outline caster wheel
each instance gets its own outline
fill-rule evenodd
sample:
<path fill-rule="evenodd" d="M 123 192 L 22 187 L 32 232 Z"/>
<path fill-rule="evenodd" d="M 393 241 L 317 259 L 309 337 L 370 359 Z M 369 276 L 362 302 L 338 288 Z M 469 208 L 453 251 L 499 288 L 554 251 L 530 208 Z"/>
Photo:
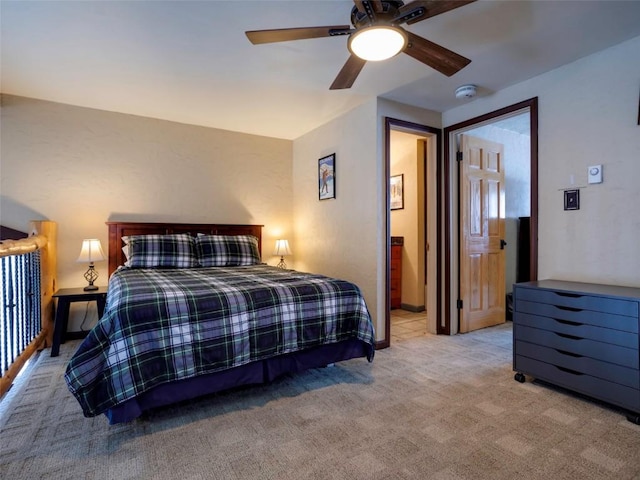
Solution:
<path fill-rule="evenodd" d="M 626 417 L 628 421 L 637 425 L 640 425 L 640 415 L 627 415 Z"/>
<path fill-rule="evenodd" d="M 514 379 L 520 383 L 525 383 L 526 379 L 525 375 L 521 373 L 516 373 L 514 377 Z"/>

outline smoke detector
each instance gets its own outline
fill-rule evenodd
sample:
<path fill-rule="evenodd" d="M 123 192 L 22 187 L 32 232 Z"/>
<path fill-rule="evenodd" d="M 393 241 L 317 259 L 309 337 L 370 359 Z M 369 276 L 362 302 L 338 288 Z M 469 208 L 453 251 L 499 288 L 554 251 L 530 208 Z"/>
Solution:
<path fill-rule="evenodd" d="M 470 85 L 463 85 L 457 88 L 455 92 L 455 97 L 461 99 L 468 98 L 474 98 L 477 92 L 477 87 L 474 85 L 468 84 Z"/>

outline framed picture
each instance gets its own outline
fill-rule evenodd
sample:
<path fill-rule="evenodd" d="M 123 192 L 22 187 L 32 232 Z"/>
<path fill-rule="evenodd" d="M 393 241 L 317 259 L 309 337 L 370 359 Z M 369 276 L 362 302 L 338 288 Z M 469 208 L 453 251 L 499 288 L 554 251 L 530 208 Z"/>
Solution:
<path fill-rule="evenodd" d="M 319 197 L 319 200 L 331 199 L 336 197 L 335 188 L 335 153 L 319 159 L 318 164 Z"/>
<path fill-rule="evenodd" d="M 399 174 L 390 177 L 390 210 L 403 209 L 404 207 L 403 180 L 403 174 Z"/>
<path fill-rule="evenodd" d="M 579 193 L 580 193 L 578 189 L 574 189 L 570 190 L 564 190 L 564 210 L 579 210 L 580 206 L 580 198 Z"/>

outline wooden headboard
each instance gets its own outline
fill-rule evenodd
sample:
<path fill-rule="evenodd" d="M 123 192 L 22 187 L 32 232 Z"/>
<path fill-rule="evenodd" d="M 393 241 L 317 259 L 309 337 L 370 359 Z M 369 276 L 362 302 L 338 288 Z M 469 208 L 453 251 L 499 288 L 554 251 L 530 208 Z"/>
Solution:
<path fill-rule="evenodd" d="M 258 245 L 260 253 L 262 253 L 262 231 L 263 225 L 207 224 L 163 223 L 117 222 L 107 222 L 109 235 L 108 246 L 109 277 L 116 270 L 118 266 L 123 265 L 126 260 L 122 248 L 124 244 L 121 239 L 124 236 L 134 235 L 186 233 L 193 235 L 200 233 L 207 234 L 230 235 L 252 235 L 258 238 Z"/>

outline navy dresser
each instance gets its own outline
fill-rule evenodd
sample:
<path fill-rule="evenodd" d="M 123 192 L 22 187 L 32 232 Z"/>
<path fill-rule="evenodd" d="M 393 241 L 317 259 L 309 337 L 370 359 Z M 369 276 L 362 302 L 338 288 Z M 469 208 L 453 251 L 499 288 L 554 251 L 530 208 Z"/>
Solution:
<path fill-rule="evenodd" d="M 640 425 L 640 378 L 639 321 L 640 288 L 623 287 L 553 280 L 532 281 L 514 284 L 513 341 L 513 367 L 516 381 L 524 382 L 527 375 L 617 406 L 625 410 L 628 420 Z"/>

